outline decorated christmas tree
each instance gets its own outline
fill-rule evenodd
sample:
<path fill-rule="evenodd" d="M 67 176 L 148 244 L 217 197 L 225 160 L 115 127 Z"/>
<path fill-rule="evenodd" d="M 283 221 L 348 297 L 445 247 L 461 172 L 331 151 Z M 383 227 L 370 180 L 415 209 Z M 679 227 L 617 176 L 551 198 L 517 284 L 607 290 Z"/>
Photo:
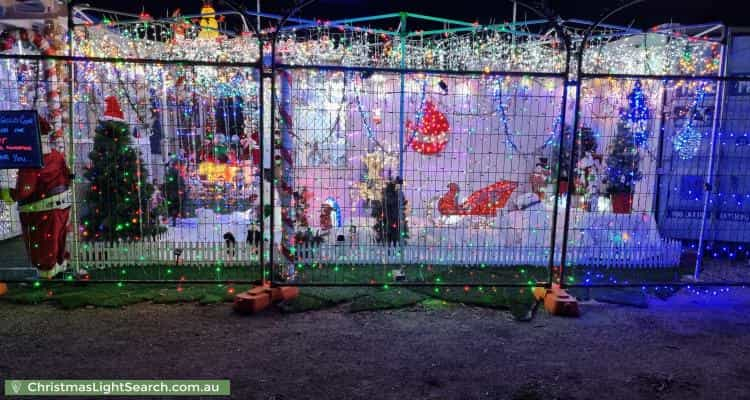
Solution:
<path fill-rule="evenodd" d="M 373 201 L 372 214 L 376 221 L 376 223 L 373 228 L 376 234 L 376 239 L 378 243 L 388 244 L 392 245 L 398 243 L 402 239 L 408 238 L 408 228 L 406 212 L 407 204 L 402 191 L 401 186 L 402 182 L 399 177 L 396 180 L 388 182 L 383 191 L 382 200 Z"/>
<path fill-rule="evenodd" d="M 629 196 L 633 192 L 635 183 L 641 179 L 642 175 L 639 169 L 640 156 L 635 141 L 634 134 L 624 122 L 618 124 L 616 134 L 610 146 L 610 150 L 606 160 L 607 167 L 608 187 L 609 194 L 625 194 Z"/>
<path fill-rule="evenodd" d="M 613 195 L 622 195 L 626 196 L 613 196 L 613 207 L 616 212 L 629 212 L 632 200 L 631 195 L 634 189 L 635 182 L 639 181 L 642 176 L 639 170 L 640 155 L 638 149 L 648 142 L 649 136 L 648 126 L 650 115 L 640 81 L 636 81 L 632 91 L 628 96 L 628 107 L 620 112 L 621 119 L 617 126 L 617 132 L 610 145 L 610 151 L 606 160 L 607 168 L 608 192 Z"/>
<path fill-rule="evenodd" d="M 549 147 L 550 152 L 549 154 L 550 162 L 549 166 L 550 170 L 550 180 L 554 183 L 558 178 L 558 172 L 559 174 L 560 180 L 567 181 L 571 157 L 572 135 L 572 129 L 570 125 L 563 125 L 563 131 L 562 138 Z M 560 146 L 562 146 L 562 152 L 560 152 Z"/>
<path fill-rule="evenodd" d="M 550 178 L 553 181 L 557 179 L 558 173 L 558 168 L 560 168 L 560 179 L 564 181 L 569 181 L 569 170 L 571 163 L 571 159 L 575 166 L 582 157 L 587 153 L 596 153 L 598 146 L 596 134 L 591 128 L 585 126 L 580 129 L 576 137 L 576 155 L 573 157 L 572 153 L 573 135 L 571 126 L 565 125 L 563 129 L 563 136 L 560 142 L 550 147 L 551 151 L 550 156 L 550 167 L 551 171 Z M 559 146 L 563 146 L 561 154 Z"/>
<path fill-rule="evenodd" d="M 180 171 L 180 163 L 177 156 L 173 156 L 168 165 L 165 178 L 164 192 L 167 206 L 167 214 L 171 219 L 174 226 L 177 218 L 186 216 L 187 200 L 188 198 L 187 193 L 189 189 Z"/>
<path fill-rule="evenodd" d="M 154 189 L 149 180 L 148 171 L 135 147 L 131 146 L 131 137 L 128 127 L 116 98 L 111 96 L 106 99 L 106 112 L 96 129 L 93 150 L 89 153 L 90 164 L 84 175 L 91 184 L 90 189 L 86 196 L 86 211 L 83 217 L 83 237 L 89 240 L 113 241 L 118 240 L 137 240 L 163 232 L 164 228 L 159 225 L 158 211 L 152 208 L 150 202 Z"/>

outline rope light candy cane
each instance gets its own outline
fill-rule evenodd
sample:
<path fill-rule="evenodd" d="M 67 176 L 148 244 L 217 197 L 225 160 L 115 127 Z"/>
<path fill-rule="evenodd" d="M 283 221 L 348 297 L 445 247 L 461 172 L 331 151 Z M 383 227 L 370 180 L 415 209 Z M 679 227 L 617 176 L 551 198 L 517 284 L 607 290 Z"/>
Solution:
<path fill-rule="evenodd" d="M 294 163 L 292 154 L 293 148 L 293 120 L 291 114 L 291 89 L 292 75 L 287 71 L 280 71 L 280 99 L 278 108 L 281 119 L 280 133 L 281 137 L 281 146 L 279 150 L 279 156 L 274 157 L 274 166 L 275 174 L 280 186 L 278 189 L 280 197 L 282 226 L 281 251 L 287 262 L 287 279 L 293 279 L 295 275 L 296 252 L 294 247 L 295 223 L 295 218 L 292 200 L 294 181 L 293 171 Z"/>

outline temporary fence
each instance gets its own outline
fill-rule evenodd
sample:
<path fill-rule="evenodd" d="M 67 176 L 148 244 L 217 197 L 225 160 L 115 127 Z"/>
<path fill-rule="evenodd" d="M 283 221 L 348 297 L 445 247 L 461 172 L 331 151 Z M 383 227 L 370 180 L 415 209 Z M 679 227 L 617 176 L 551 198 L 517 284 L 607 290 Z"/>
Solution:
<path fill-rule="evenodd" d="M 750 181 L 742 167 L 748 157 L 748 80 L 725 76 L 725 46 L 709 39 L 684 37 L 664 32 L 635 33 L 625 30 L 577 42 L 554 35 L 538 37 L 510 26 L 478 29 L 471 24 L 432 32 L 383 32 L 371 28 L 353 29 L 350 23 L 294 27 L 272 34 L 227 36 L 174 19 L 155 21 L 133 20 L 70 25 L 68 40 L 51 26 L 36 32 L 11 32 L 0 65 L 0 103 L 3 110 L 37 110 L 60 135 L 56 145 L 74 174 L 68 241 L 71 271 L 86 271 L 91 281 L 254 281 L 266 279 L 281 285 L 330 284 L 547 285 L 555 281 L 568 286 L 684 284 L 683 276 L 704 273 L 723 282 L 741 282 L 733 266 L 747 259 Z M 22 240 L 17 205 L 4 201 L 0 206 L 0 247 Z M 6 170 L 0 186 L 14 186 L 16 171 Z M 33 240 L 22 241 L 30 254 L 46 246 Z"/>

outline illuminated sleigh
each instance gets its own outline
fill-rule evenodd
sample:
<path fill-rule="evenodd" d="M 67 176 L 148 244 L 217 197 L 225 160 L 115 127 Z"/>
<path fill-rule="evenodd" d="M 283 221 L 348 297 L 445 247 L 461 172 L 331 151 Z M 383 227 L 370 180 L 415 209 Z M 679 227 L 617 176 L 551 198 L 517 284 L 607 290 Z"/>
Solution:
<path fill-rule="evenodd" d="M 444 194 L 438 201 L 438 211 L 444 216 L 478 216 L 493 217 L 497 215 L 497 210 L 503 208 L 518 185 L 516 182 L 501 180 L 474 192 L 462 203 L 458 204 L 458 199 L 459 186 L 455 183 L 448 184 L 448 193 Z"/>

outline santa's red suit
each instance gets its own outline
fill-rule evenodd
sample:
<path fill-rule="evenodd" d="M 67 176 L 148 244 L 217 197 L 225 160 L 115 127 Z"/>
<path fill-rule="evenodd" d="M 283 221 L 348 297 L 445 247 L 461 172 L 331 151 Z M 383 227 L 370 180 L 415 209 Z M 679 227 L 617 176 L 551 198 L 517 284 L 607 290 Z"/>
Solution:
<path fill-rule="evenodd" d="M 32 262 L 39 272 L 41 278 L 50 278 L 65 270 L 67 264 L 66 239 L 71 203 L 71 173 L 65 161 L 63 154 L 54 149 L 45 149 L 43 158 L 44 166 L 40 169 L 19 169 L 16 188 L 10 195 L 19 203 L 19 211 L 25 244 Z M 50 132 L 46 128 L 47 123 L 42 123 L 42 134 Z"/>

